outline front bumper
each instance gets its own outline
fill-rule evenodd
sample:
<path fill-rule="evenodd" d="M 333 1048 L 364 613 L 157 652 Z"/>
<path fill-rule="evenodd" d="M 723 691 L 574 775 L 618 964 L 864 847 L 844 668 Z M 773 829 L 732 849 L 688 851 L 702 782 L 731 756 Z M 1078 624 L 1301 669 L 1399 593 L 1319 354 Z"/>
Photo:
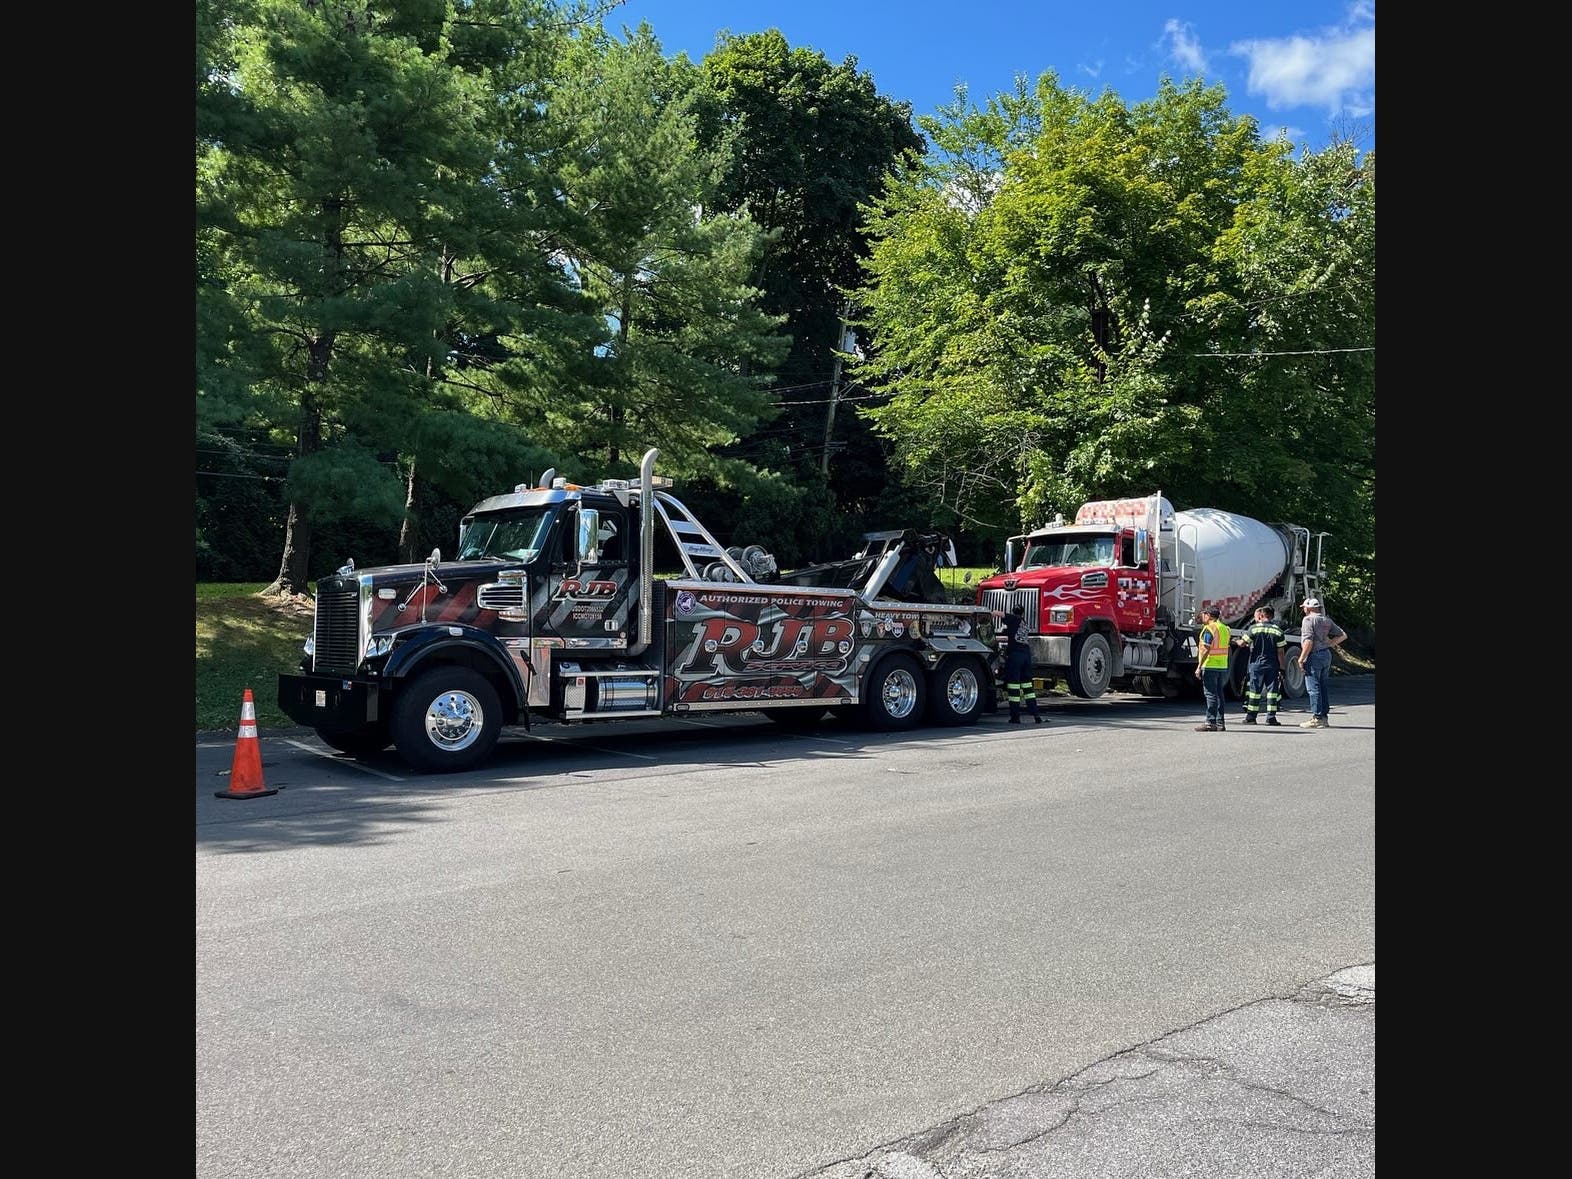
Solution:
<path fill-rule="evenodd" d="M 1027 640 L 1031 653 L 1033 667 L 1048 667 L 1060 669 L 1068 669 L 1071 663 L 1072 637 L 1067 635 L 1030 635 Z"/>
<path fill-rule="evenodd" d="M 356 731 L 379 721 L 379 689 L 376 683 L 315 674 L 280 674 L 278 684 L 277 703 L 282 712 L 301 725 L 331 731 Z"/>

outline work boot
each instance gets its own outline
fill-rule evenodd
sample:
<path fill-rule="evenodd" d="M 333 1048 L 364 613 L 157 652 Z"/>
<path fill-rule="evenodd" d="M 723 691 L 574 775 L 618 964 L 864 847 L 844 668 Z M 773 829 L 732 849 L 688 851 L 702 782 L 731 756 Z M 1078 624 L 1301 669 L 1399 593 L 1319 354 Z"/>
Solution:
<path fill-rule="evenodd" d="M 1044 723 L 1044 719 L 1041 715 L 1037 714 L 1033 714 L 1034 724 L 1040 724 Z"/>
<path fill-rule="evenodd" d="M 1195 727 L 1194 731 L 1201 732 L 1210 732 L 1217 731 L 1217 727 L 1209 723 L 1196 726 Z"/>
<path fill-rule="evenodd" d="M 1256 714 L 1252 713 L 1247 713 L 1244 718 L 1243 723 L 1247 725 L 1255 725 L 1257 722 Z"/>
<path fill-rule="evenodd" d="M 1007 723 L 1012 724 L 1021 724 L 1021 719 L 1019 715 L 1014 715 L 1009 718 Z"/>
<path fill-rule="evenodd" d="M 1321 728 L 1328 727 L 1324 721 L 1318 717 L 1313 717 L 1308 720 L 1301 722 L 1299 727 L 1308 728 Z"/>
<path fill-rule="evenodd" d="M 1280 723 L 1275 715 L 1268 715 L 1264 723 L 1268 726 L 1280 727 Z"/>

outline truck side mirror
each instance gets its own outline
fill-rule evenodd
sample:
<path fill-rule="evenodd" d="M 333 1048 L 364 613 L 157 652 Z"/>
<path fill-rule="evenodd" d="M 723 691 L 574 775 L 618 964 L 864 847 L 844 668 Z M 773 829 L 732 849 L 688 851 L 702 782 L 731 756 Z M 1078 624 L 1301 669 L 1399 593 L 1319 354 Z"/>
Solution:
<path fill-rule="evenodd" d="M 1135 536 L 1135 566 L 1144 567 L 1148 564 L 1148 555 L 1149 535 L 1146 529 L 1138 529 Z"/>
<path fill-rule="evenodd" d="M 578 514 L 575 548 L 575 559 L 581 563 L 596 563 L 599 559 L 599 534 L 600 514 L 598 510 L 581 508 Z"/>

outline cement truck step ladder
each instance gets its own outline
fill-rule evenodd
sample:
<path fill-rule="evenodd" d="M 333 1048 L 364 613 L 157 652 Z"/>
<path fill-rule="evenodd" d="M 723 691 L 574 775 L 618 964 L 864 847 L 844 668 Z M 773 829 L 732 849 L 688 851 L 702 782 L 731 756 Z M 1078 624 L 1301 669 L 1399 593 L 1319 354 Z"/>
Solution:
<path fill-rule="evenodd" d="M 1195 584 L 1196 578 L 1196 567 L 1192 562 L 1178 562 L 1180 623 L 1185 625 L 1196 618 Z M 1197 531 L 1194 526 L 1186 524 L 1179 527 L 1176 533 L 1176 554 L 1183 551 L 1183 538 L 1187 530 L 1191 536 L 1191 552 L 1195 551 Z"/>

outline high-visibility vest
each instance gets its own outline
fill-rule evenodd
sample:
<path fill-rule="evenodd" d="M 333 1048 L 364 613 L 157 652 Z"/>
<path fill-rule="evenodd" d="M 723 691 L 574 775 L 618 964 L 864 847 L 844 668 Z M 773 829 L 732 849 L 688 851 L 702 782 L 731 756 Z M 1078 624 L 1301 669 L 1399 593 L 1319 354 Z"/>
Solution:
<path fill-rule="evenodd" d="M 1202 638 L 1205 642 L 1208 631 L 1212 632 L 1211 649 L 1203 664 L 1204 669 L 1227 669 L 1231 630 L 1219 620 L 1204 625 L 1201 632 Z"/>

